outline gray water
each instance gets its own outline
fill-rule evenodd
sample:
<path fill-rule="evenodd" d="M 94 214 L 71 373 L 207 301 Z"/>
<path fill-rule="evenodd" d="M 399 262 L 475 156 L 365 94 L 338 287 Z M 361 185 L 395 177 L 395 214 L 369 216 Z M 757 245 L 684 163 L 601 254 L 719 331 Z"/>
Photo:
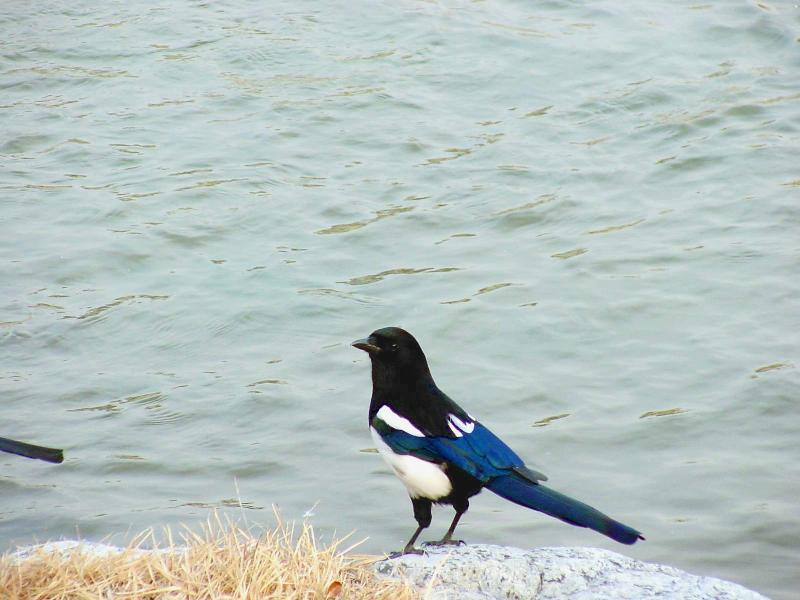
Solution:
<path fill-rule="evenodd" d="M 647 541 L 630 548 L 505 502 L 487 492 L 475 498 L 458 532 L 467 541 L 521 546 L 592 545 L 742 583 L 775 598 L 794 598 L 800 583 L 799 251 L 800 21 L 796 5 L 748 2 L 248 2 L 77 2 L 3 3 L 0 30 L 0 435 L 65 448 L 66 463 L 54 466 L 7 455 L 0 457 L 0 544 L 3 550 L 52 537 L 125 540 L 148 526 L 199 524 L 216 508 L 252 524 L 273 525 L 272 504 L 289 520 L 308 519 L 324 539 L 354 531 L 363 551 L 377 553 L 401 548 L 415 526 L 404 490 L 370 448 L 366 419 L 370 390 L 368 360 L 348 343 L 383 325 L 401 325 L 419 337 L 440 386 L 549 477 L 552 485 L 644 531 Z M 424 539 L 440 538 L 453 512 L 441 507 Z"/>

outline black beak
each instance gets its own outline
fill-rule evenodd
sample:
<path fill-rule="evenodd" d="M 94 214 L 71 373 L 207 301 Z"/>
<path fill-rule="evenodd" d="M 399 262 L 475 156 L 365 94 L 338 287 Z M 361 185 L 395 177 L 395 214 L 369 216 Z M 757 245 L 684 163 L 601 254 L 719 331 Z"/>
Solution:
<path fill-rule="evenodd" d="M 365 338 L 354 341 L 351 345 L 356 348 L 360 349 L 366 352 L 371 355 L 379 353 L 381 350 L 378 346 L 370 342 L 368 338 Z"/>

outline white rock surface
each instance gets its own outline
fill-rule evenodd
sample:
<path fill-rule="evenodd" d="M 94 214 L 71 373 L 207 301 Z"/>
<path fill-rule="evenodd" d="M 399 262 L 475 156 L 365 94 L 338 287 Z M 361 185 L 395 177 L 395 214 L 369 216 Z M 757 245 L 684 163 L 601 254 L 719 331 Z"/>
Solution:
<path fill-rule="evenodd" d="M 20 560 L 24 560 L 36 554 L 40 551 L 47 553 L 69 555 L 72 551 L 76 550 L 99 557 L 122 553 L 126 548 L 88 541 L 64 540 L 58 540 L 30 546 L 18 547 L 16 551 L 11 554 L 11 557 Z M 162 552 L 166 553 L 173 550 L 169 548 L 157 549 L 159 550 L 137 549 L 133 551 L 134 555 L 150 552 Z M 176 551 L 182 548 L 177 546 Z M 4 600 L 1 595 L 0 600 Z"/>
<path fill-rule="evenodd" d="M 489 545 L 426 547 L 427 555 L 407 555 L 377 562 L 374 569 L 385 576 L 404 579 L 424 591 L 426 600 L 615 600 L 623 599 L 644 600 L 769 600 L 764 596 L 733 583 L 710 577 L 696 576 L 672 567 L 640 561 L 609 551 L 595 548 L 549 547 L 531 550 Z"/>
<path fill-rule="evenodd" d="M 100 543 L 87 542 L 70 540 L 61 540 L 59 541 L 52 541 L 41 544 L 31 546 L 21 547 L 14 552 L 13 556 L 21 560 L 23 560 L 35 554 L 41 550 L 47 553 L 56 553 L 67 554 L 73 550 L 79 549 L 97 556 L 103 556 L 122 552 L 121 548 Z"/>
<path fill-rule="evenodd" d="M 733 583 L 710 577 L 696 576 L 672 567 L 640 561 L 609 551 L 595 548 L 549 547 L 527 550 L 510 547 L 487 545 L 465 545 L 467 546 L 428 547 L 426 556 L 408 555 L 375 563 L 374 568 L 385 576 L 404 579 L 423 590 L 425 600 L 741 600 L 769 600 L 764 596 Z M 96 543 L 64 540 L 18 549 L 14 556 L 23 559 L 41 549 L 47 552 L 67 553 L 76 548 L 99 555 L 121 552 L 122 548 Z"/>

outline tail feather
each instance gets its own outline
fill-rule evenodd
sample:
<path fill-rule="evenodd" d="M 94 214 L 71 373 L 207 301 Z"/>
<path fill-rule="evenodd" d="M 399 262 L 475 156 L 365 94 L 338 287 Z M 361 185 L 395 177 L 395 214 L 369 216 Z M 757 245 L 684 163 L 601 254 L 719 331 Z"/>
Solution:
<path fill-rule="evenodd" d="M 644 539 L 640 532 L 611 518 L 590 506 L 542 485 L 525 481 L 513 475 L 494 478 L 486 487 L 499 496 L 518 504 L 544 513 L 576 526 L 586 527 L 605 535 L 623 544 L 632 544 L 640 539 Z"/>
<path fill-rule="evenodd" d="M 30 458 L 37 459 L 53 463 L 59 463 L 63 462 L 63 452 L 59 449 L 49 448 L 0 437 L 0 451 L 11 453 Z"/>

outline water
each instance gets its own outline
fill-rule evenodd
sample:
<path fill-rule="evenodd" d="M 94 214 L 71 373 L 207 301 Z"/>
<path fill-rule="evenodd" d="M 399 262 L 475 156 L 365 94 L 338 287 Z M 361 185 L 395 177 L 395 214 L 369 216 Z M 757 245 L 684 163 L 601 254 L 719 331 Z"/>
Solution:
<path fill-rule="evenodd" d="M 274 503 L 288 519 L 309 518 L 325 538 L 355 530 L 369 553 L 398 549 L 415 527 L 404 490 L 370 448 L 365 418 L 370 392 L 367 358 L 348 343 L 380 326 L 402 325 L 419 337 L 440 386 L 549 476 L 553 485 L 642 530 L 649 540 L 629 548 L 483 494 L 475 499 L 458 532 L 469 541 L 523 546 L 594 545 L 736 581 L 776 598 L 792 598 L 800 585 L 800 454 L 798 416 L 798 134 L 800 110 L 797 6 L 768 3 L 533 2 L 159 3 L 7 3 L 2 7 L 0 85 L 0 218 L 0 415 L 2 435 L 65 448 L 68 461 L 59 466 L 0 456 L 0 537 L 4 549 L 36 540 L 73 536 L 120 541 L 149 526 L 202 523 L 213 507 L 270 526 Z M 427 539 L 439 538 L 451 519 L 450 509 L 437 509 Z"/>

